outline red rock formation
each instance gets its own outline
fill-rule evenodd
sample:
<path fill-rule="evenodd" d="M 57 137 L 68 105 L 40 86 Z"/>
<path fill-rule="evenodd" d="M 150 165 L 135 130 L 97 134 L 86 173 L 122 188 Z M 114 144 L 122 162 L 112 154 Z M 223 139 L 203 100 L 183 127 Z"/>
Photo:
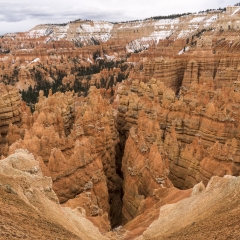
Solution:
<path fill-rule="evenodd" d="M 138 215 L 144 212 L 149 206 L 148 206 L 149 197 L 153 197 L 153 192 L 166 187 L 170 187 L 171 183 L 167 177 L 169 172 L 168 161 L 161 149 L 162 141 L 162 132 L 159 127 L 158 123 L 156 119 L 150 119 L 141 112 L 137 122 L 137 128 L 131 128 L 129 136 L 126 142 L 122 164 L 122 170 L 124 178 L 124 182 L 123 189 L 124 193 L 123 202 L 123 223 L 131 220 Z"/>
<path fill-rule="evenodd" d="M 153 77 L 162 81 L 166 86 L 171 88 L 176 92 L 178 91 L 180 86 L 181 86 L 182 81 L 184 72 L 184 67 L 182 62 L 178 60 L 173 59 L 169 60 L 169 59 L 158 58 L 153 61 L 144 64 L 145 80 L 149 80 Z"/>
<path fill-rule="evenodd" d="M 144 111 L 151 119 L 155 118 L 163 132 L 161 138 L 164 152 L 170 160 L 170 178 L 175 186 L 182 188 L 189 188 L 202 181 L 206 184 L 212 176 L 216 175 L 221 176 L 228 174 L 239 175 L 238 157 L 238 123 L 237 105 L 239 93 L 227 88 L 215 91 L 207 85 L 192 84 L 190 89 L 182 89 L 177 99 L 174 93 L 160 82 L 152 79 L 150 83 L 145 84 L 134 81 L 132 86 L 123 85 L 118 92 L 120 98 L 118 107 L 119 111 L 117 122 L 121 137 L 124 141 L 124 137 L 132 126 L 136 127 L 139 117 L 140 111 Z M 227 96 L 231 96 L 230 100 Z M 211 163 L 213 167 L 210 167 Z"/>
<path fill-rule="evenodd" d="M 14 143 L 10 148 L 10 153 L 14 152 L 15 149 L 22 148 L 28 149 L 38 160 L 45 163 L 45 173 L 53 178 L 53 188 L 59 199 L 60 203 L 70 207 L 82 206 L 86 211 L 87 216 L 103 216 L 106 221 L 107 219 L 105 215 L 110 213 L 109 198 L 112 201 L 118 201 L 118 191 L 120 195 L 121 179 L 116 175 L 115 158 L 115 147 L 118 141 L 118 134 L 115 127 L 111 108 L 105 99 L 104 101 L 100 94 L 96 89 L 92 89 L 87 99 L 81 99 L 73 96 L 72 91 L 65 94 L 59 93 L 55 94 L 46 99 L 40 92 L 39 102 L 36 106 L 36 110 L 33 115 L 33 124 L 31 128 L 25 130 L 24 138 Z"/>
<path fill-rule="evenodd" d="M 198 238 L 196 239 L 214 238 L 221 235 L 224 238 L 239 238 L 239 233 L 237 223 L 235 220 L 239 211 L 239 199 L 235 195 L 239 190 L 239 178 L 228 176 L 223 177 L 225 178 L 214 177 L 211 179 L 206 188 L 200 183 L 194 187 L 191 197 L 183 200 L 175 204 L 166 205 L 161 208 L 159 218 L 144 232 L 142 236 L 136 239 L 187 239 Z M 228 225 L 224 225 L 223 222 L 228 222 Z"/>
<path fill-rule="evenodd" d="M 21 124 L 22 115 L 21 110 L 21 98 L 19 93 L 17 89 L 11 86 L 5 86 L 4 84 L 0 83 L 0 155 L 5 154 L 6 146 L 6 144 L 11 143 L 18 139 L 19 132 L 18 131 L 17 125 Z M 7 139 L 7 134 L 9 131 L 12 133 L 10 138 L 10 135 Z M 13 124 L 17 124 L 15 126 L 11 125 Z"/>

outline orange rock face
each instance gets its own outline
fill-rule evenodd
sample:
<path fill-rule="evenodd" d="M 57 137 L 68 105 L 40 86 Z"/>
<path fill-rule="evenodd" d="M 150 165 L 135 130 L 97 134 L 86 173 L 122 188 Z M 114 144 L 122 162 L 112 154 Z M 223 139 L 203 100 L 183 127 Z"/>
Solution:
<path fill-rule="evenodd" d="M 1 217 L 0 222 L 2 229 L 0 234 L 1 239 L 17 238 L 34 239 L 52 239 L 56 238 L 63 239 L 107 239 L 106 237 L 102 236 L 96 227 L 94 227 L 92 223 L 86 219 L 83 209 L 79 208 L 74 210 L 61 206 L 55 193 L 52 186 L 52 179 L 43 175 L 38 161 L 26 150 L 18 149 L 15 153 L 0 161 L 0 187 Z M 14 218 L 9 218 L 9 214 L 14 215 Z"/>
<path fill-rule="evenodd" d="M 19 132 L 17 126 L 17 125 L 21 124 L 22 117 L 21 110 L 21 97 L 17 89 L 16 89 L 11 86 L 7 86 L 1 83 L 0 84 L 0 155 L 5 154 L 6 154 L 6 147 L 7 145 L 12 143 L 17 139 L 19 138 Z M 7 132 L 11 132 L 8 137 L 7 136 Z M 12 124 L 17 124 L 13 126 Z"/>
<path fill-rule="evenodd" d="M 126 142 L 122 164 L 122 169 L 124 180 L 123 190 L 124 194 L 123 199 L 123 223 L 130 221 L 138 215 L 142 214 L 148 207 L 149 209 L 148 203 L 150 199 L 158 189 L 160 189 L 172 186 L 170 181 L 168 179 L 169 169 L 168 164 L 168 160 L 161 151 L 162 140 L 162 132 L 159 127 L 158 122 L 154 119 L 150 119 L 142 113 L 137 122 L 137 129 L 134 127 L 130 129 L 129 136 Z"/>
<path fill-rule="evenodd" d="M 170 178 L 175 186 L 182 188 L 189 188 L 202 181 L 206 184 L 213 175 L 223 176 L 227 174 L 239 175 L 238 157 L 238 134 L 237 113 L 236 106 L 239 93 L 232 88 L 228 88 L 215 90 L 206 85 L 192 84 L 189 89 L 182 89 L 177 98 L 172 90 L 166 87 L 162 83 L 152 79 L 148 84 L 140 83 L 137 81 L 133 82 L 131 87 L 124 85 L 119 88 L 119 103 L 118 126 L 120 133 L 125 131 L 126 135 L 119 135 L 125 139 L 128 131 L 133 127 L 138 126 L 138 121 L 140 117 L 140 112 L 144 111 L 150 119 L 156 119 L 155 128 L 159 135 L 162 151 L 161 156 L 167 156 L 169 162 Z M 149 122 L 144 125 L 148 131 L 150 126 Z M 227 96 L 232 96 L 230 100 Z"/>
<path fill-rule="evenodd" d="M 73 96 L 72 91 L 65 94 L 59 93 L 55 94 L 46 99 L 40 92 L 39 102 L 36 106 L 36 110 L 33 115 L 33 123 L 31 127 L 25 130 L 24 137 L 11 145 L 9 149 L 10 153 L 14 152 L 18 148 L 28 149 L 41 163 L 45 174 L 52 177 L 53 181 L 53 188 L 59 199 L 60 203 L 75 208 L 79 205 L 85 209 L 87 216 L 103 216 L 106 222 L 108 221 L 105 215 L 110 213 L 109 198 L 112 201 L 118 201 L 114 194 L 120 192 L 121 184 L 121 180 L 116 173 L 115 160 L 115 147 L 118 142 L 118 134 L 114 122 L 112 110 L 106 100 L 103 100 L 100 94 L 96 89 L 92 89 L 87 99 L 81 99 Z"/>

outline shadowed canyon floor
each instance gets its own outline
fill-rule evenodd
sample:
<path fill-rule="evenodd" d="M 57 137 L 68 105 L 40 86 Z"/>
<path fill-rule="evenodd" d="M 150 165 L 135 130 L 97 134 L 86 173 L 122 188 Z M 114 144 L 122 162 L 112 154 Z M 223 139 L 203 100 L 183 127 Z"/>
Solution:
<path fill-rule="evenodd" d="M 240 6 L 221 10 L 214 10 L 162 19 L 155 18 L 123 23 L 111 23 L 78 20 L 64 25 L 40 25 L 25 33 L 7 34 L 0 38 L 0 233 L 0 239 L 128 239 L 240 239 L 240 233 L 240 77 L 240 45 L 239 34 Z"/>

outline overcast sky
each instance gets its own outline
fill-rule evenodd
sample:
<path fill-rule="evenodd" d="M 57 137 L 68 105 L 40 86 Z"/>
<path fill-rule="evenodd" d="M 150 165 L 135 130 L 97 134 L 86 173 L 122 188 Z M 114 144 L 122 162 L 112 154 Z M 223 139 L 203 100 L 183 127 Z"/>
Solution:
<path fill-rule="evenodd" d="M 14 32 L 26 31 L 41 23 L 63 23 L 78 19 L 104 20 L 111 21 L 121 21 L 138 19 L 142 19 L 153 16 L 166 15 L 177 13 L 192 12 L 197 12 L 201 10 L 223 7 L 237 3 L 239 1 L 229 0 L 67 0 L 63 1 L 59 0 L 43 0 L 39 1 L 27 0 L 0 0 L 0 35 L 5 33 Z"/>

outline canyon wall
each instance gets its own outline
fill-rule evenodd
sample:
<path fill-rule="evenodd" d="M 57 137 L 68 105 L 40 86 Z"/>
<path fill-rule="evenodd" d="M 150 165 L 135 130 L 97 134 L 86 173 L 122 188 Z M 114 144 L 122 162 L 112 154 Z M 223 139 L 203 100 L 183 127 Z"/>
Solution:
<path fill-rule="evenodd" d="M 0 161 L 0 183 L 1 217 L 0 222 L 1 230 L 0 235 L 1 239 L 40 239 L 93 239 L 109 239 L 100 234 L 99 230 L 89 221 L 85 217 L 84 210 L 80 208 L 73 210 L 69 208 L 60 206 L 58 199 L 52 187 L 52 179 L 43 175 L 38 161 L 26 150 L 18 149 L 15 153 Z"/>
<path fill-rule="evenodd" d="M 109 229 L 108 214 L 117 220 L 115 205 L 120 204 L 121 178 L 116 174 L 115 159 L 115 147 L 118 142 L 118 133 L 115 126 L 112 110 L 108 102 L 102 98 L 99 90 L 92 88 L 87 98 L 85 99 L 74 96 L 73 92 L 50 94 L 48 98 L 44 97 L 42 92 L 40 92 L 39 101 L 36 105 L 36 110 L 33 115 L 24 111 L 25 118 L 30 122 L 27 126 L 21 126 L 20 129 L 25 127 L 25 131 L 23 135 L 9 147 L 9 154 L 14 153 L 15 149 L 24 148 L 31 152 L 34 156 L 41 164 L 44 174 L 53 178 L 53 188 L 57 195 L 61 204 L 71 207 L 81 206 L 85 209 L 86 213 L 89 218 L 99 217 L 104 223 L 103 228 Z M 11 131 L 8 136 L 11 137 Z M 111 202 L 111 210 L 109 203 Z"/>
<path fill-rule="evenodd" d="M 193 83 L 189 89 L 182 88 L 177 98 L 173 91 L 165 86 L 162 82 L 152 79 L 146 84 L 137 80 L 132 82 L 132 85 L 124 84 L 120 87 L 118 93 L 119 99 L 118 108 L 119 112 L 118 117 L 118 128 L 121 134 L 120 136 L 125 142 L 131 132 L 131 127 L 139 127 L 138 122 L 142 111 L 151 119 L 156 119 L 155 127 L 156 131 L 159 135 L 159 143 L 162 149 L 161 157 L 166 156 L 169 160 L 170 178 L 175 186 L 183 189 L 192 187 L 199 182 L 202 181 L 206 184 L 212 176 L 216 175 L 221 176 L 228 174 L 235 175 L 239 175 L 239 156 L 238 119 L 237 109 L 239 94 L 232 88 L 215 89 L 206 85 Z M 148 121 L 145 125 L 147 132 L 151 128 Z M 151 139 L 151 134 L 146 135 Z"/>
<path fill-rule="evenodd" d="M 13 143 L 16 139 L 15 137 L 14 139 L 14 134 L 12 134 L 12 139 L 8 138 L 7 135 L 10 130 L 9 129 L 9 125 L 15 124 L 16 126 L 21 124 L 22 119 L 21 102 L 21 97 L 17 89 L 11 86 L 7 86 L 2 83 L 0 83 L 0 155 L 4 154 L 4 151 L 6 154 L 6 146 L 9 142 Z"/>

